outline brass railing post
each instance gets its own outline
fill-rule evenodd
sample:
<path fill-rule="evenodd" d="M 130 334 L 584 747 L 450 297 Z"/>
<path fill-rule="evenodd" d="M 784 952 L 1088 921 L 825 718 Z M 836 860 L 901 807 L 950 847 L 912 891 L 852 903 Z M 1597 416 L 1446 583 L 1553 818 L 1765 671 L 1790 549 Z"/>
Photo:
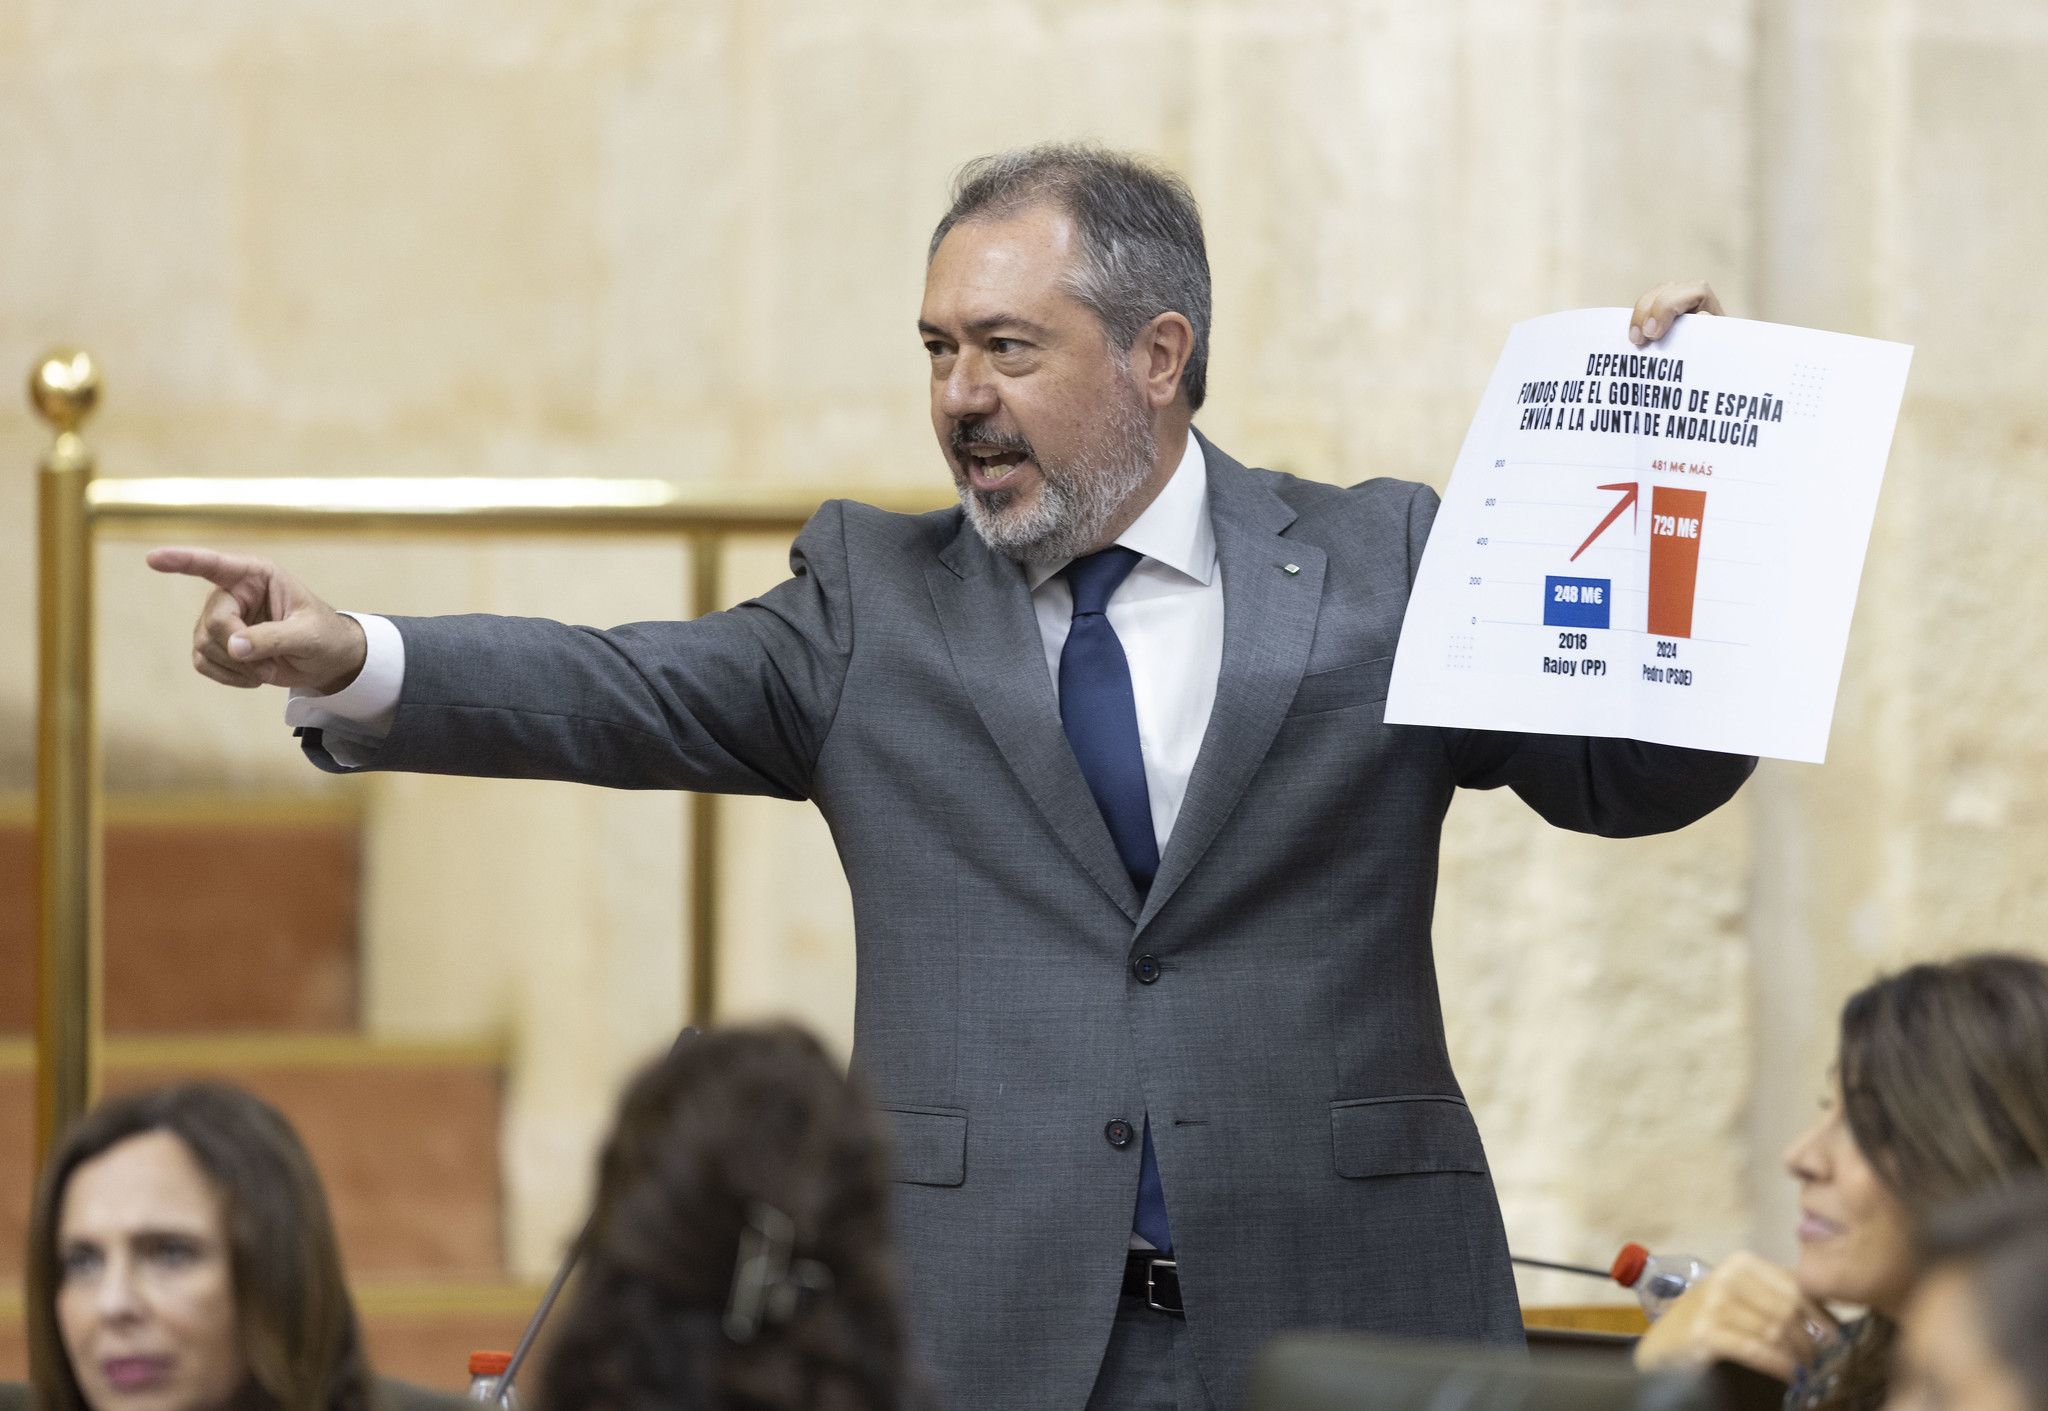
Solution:
<path fill-rule="evenodd" d="M 718 937 L 721 854 L 719 799 L 713 793 L 697 792 L 689 795 L 689 842 L 686 875 L 686 935 L 689 992 L 686 1007 L 689 1024 L 707 1028 L 717 1015 L 719 974 Z M 718 610 L 724 537 L 716 532 L 699 532 L 690 535 L 690 580 L 687 614 L 692 620 Z"/>
<path fill-rule="evenodd" d="M 86 502 L 94 461 L 78 431 L 98 400 L 99 378 L 90 356 L 63 349 L 43 356 L 30 375 L 30 403 L 57 434 L 38 474 L 39 675 L 36 810 L 38 837 L 36 991 L 37 1164 L 67 1125 L 85 1110 L 97 1087 L 100 1003 L 100 782 L 93 688 L 93 538 Z"/>
<path fill-rule="evenodd" d="M 415 535 L 508 536 L 530 534 L 681 536 L 690 548 L 687 613 L 699 617 L 720 607 L 725 543 L 732 534 L 796 531 L 832 487 L 742 493 L 689 491 L 659 480 L 451 477 L 94 479 L 92 458 L 77 431 L 98 399 L 98 375 L 88 355 L 66 349 L 45 355 L 30 374 L 30 401 L 57 434 L 39 476 L 38 943 L 36 967 L 38 1154 L 43 1153 L 97 1092 L 101 999 L 101 783 L 92 676 L 94 550 L 101 535 L 205 535 L 229 528 L 356 537 Z M 703 1025 L 720 1009 L 718 931 L 722 910 L 722 811 L 715 796 L 694 793 L 690 796 L 685 915 L 690 1020 Z M 886 508 L 922 514 L 943 498 L 924 492 L 889 492 L 871 497 Z"/>

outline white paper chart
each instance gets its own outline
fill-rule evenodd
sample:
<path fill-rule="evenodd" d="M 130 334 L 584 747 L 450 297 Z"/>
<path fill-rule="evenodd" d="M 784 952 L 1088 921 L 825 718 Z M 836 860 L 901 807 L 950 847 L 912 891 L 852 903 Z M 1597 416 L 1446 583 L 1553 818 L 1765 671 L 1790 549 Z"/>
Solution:
<path fill-rule="evenodd" d="M 1911 354 L 1906 345 L 1752 321 L 1693 315 L 1646 349 L 1629 344 L 1627 309 L 1594 309 L 1551 315 L 1514 326 L 1464 443 L 1422 561 L 1400 638 L 1385 719 L 1395 723 L 1618 737 L 1815 762 L 1824 757 L 1855 596 Z"/>

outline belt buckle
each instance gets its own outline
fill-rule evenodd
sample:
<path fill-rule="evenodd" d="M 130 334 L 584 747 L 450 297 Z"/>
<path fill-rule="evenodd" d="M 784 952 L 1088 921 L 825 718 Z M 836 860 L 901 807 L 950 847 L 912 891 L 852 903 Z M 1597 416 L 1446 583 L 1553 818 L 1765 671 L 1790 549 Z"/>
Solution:
<path fill-rule="evenodd" d="M 1177 1285 L 1177 1260 L 1155 1258 L 1147 1261 L 1146 1272 L 1146 1304 L 1153 1311 L 1183 1316 L 1183 1306 L 1178 1300 L 1174 1306 L 1168 1306 L 1159 1301 L 1156 1291 L 1156 1278 L 1162 1268 L 1174 1271 Z"/>

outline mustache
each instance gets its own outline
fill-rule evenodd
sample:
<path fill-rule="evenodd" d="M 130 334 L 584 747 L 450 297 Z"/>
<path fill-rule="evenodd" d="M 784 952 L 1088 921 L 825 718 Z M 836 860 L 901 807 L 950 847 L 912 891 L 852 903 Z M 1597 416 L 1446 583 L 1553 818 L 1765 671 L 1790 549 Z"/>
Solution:
<path fill-rule="evenodd" d="M 1028 459 L 1033 458 L 1031 445 L 1026 438 L 1014 433 L 1004 433 L 984 428 L 979 422 L 961 422 L 954 425 L 948 437 L 949 448 L 956 460 L 963 461 L 969 457 L 967 446 L 977 444 L 993 448 L 998 452 L 1015 453 Z"/>

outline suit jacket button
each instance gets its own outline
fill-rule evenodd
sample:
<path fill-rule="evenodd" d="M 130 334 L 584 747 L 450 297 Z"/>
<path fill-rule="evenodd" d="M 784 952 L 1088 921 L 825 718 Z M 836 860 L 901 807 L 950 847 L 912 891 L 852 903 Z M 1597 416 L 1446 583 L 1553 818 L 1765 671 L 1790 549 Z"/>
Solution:
<path fill-rule="evenodd" d="M 1104 1131 L 1106 1139 L 1113 1148 L 1122 1149 L 1130 1145 L 1135 1135 L 1132 1125 L 1121 1119 L 1115 1119 L 1106 1124 Z"/>
<path fill-rule="evenodd" d="M 1153 955 L 1146 954 L 1138 957 L 1132 964 L 1132 972 L 1139 982 L 1148 985 L 1156 982 L 1163 972 L 1163 968 Z"/>

